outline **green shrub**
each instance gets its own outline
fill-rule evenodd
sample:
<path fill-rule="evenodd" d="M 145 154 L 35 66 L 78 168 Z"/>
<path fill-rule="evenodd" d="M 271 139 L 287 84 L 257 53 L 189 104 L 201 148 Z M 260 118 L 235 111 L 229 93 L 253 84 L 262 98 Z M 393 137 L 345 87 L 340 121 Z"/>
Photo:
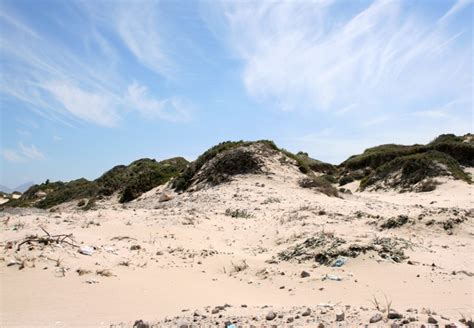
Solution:
<path fill-rule="evenodd" d="M 334 175 L 330 175 L 326 174 L 324 175 L 322 175 L 321 178 L 325 179 L 327 181 L 332 184 L 334 184 L 338 182 L 338 181 Z"/>
<path fill-rule="evenodd" d="M 46 209 L 60 204 L 65 202 L 82 199 L 90 199 L 84 209 L 92 208 L 95 204 L 95 200 L 104 196 L 109 196 L 117 192 L 120 192 L 120 202 L 126 202 L 135 199 L 143 193 L 150 190 L 155 187 L 165 183 L 183 171 L 186 167 L 188 163 L 184 158 L 178 157 L 158 162 L 151 159 L 141 159 L 133 162 L 127 166 L 121 165 L 113 168 L 94 181 L 89 181 L 85 179 L 80 179 L 67 182 L 49 182 L 49 180 L 42 184 L 32 186 L 23 194 L 21 198 L 12 202 L 5 203 L 3 207 L 10 206 L 16 207 L 21 206 L 33 206 Z M 41 191 L 47 194 L 44 198 L 39 198 L 36 194 Z"/>
<path fill-rule="evenodd" d="M 225 210 L 225 215 L 230 216 L 234 218 L 249 218 L 253 217 L 253 214 L 244 209 L 243 210 L 237 209 L 233 210 L 229 208 Z"/>
<path fill-rule="evenodd" d="M 96 199 L 94 198 L 90 198 L 92 199 L 89 199 L 86 205 L 82 209 L 85 211 L 93 209 L 96 207 Z"/>
<path fill-rule="evenodd" d="M 46 197 L 35 204 L 36 207 L 44 209 L 52 207 L 68 201 L 84 198 L 94 197 L 97 193 L 99 189 L 97 183 L 83 179 L 77 179 L 79 180 L 74 180 L 67 183 L 63 183 L 53 190 L 48 192 Z M 51 186 L 50 182 L 47 186 Z"/>
<path fill-rule="evenodd" d="M 220 143 L 217 145 L 209 149 L 201 155 L 184 170 L 173 182 L 173 187 L 178 191 L 185 191 L 190 187 L 193 181 L 193 178 L 205 164 L 221 153 L 226 152 L 239 147 L 246 147 L 258 143 L 262 143 L 267 146 L 270 150 L 278 151 L 289 158 L 293 159 L 296 163 L 296 165 L 301 172 L 305 174 L 312 175 L 313 171 L 322 172 L 329 174 L 332 174 L 336 172 L 335 166 L 308 157 L 307 153 L 299 152 L 298 154 L 294 154 L 284 149 L 278 148 L 273 141 L 267 140 L 262 140 L 251 142 L 247 142 L 240 140 L 242 141 L 233 142 L 229 141 Z M 219 178 L 217 181 L 221 181 Z"/>
<path fill-rule="evenodd" d="M 420 186 L 419 187 L 419 191 L 422 192 L 428 192 L 432 191 L 436 189 L 437 185 L 440 183 L 435 180 L 430 178 L 422 182 Z"/>
<path fill-rule="evenodd" d="M 336 188 L 325 178 L 322 176 L 318 176 L 320 177 L 307 177 L 300 180 L 299 183 L 300 187 L 305 188 L 309 188 L 314 189 L 328 196 L 332 196 L 336 197 L 338 196 L 338 192 Z"/>
<path fill-rule="evenodd" d="M 460 179 L 470 183 L 470 177 L 462 169 L 457 161 L 446 153 L 435 151 L 429 151 L 422 153 L 399 157 L 379 167 L 369 176 L 361 181 L 360 187 L 363 189 L 380 181 L 385 181 L 390 187 L 396 187 L 409 188 L 415 184 L 425 179 L 434 177 L 445 174 L 444 168 L 440 167 L 440 164 L 444 166 L 448 172 L 456 179 Z M 395 172 L 401 172 L 401 175 L 396 179 L 389 179 Z"/>
<path fill-rule="evenodd" d="M 339 179 L 339 186 L 341 186 L 345 185 L 354 181 L 354 178 L 352 176 L 348 175 L 347 176 L 343 176 L 343 177 Z"/>

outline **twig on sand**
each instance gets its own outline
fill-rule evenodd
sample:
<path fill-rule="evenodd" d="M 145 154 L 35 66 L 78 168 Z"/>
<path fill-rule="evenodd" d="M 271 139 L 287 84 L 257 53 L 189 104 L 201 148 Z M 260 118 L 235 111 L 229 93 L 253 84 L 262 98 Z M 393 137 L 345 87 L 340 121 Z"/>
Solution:
<path fill-rule="evenodd" d="M 51 246 L 55 244 L 60 245 L 64 243 L 73 247 L 80 247 L 76 245 L 75 246 L 74 241 L 73 234 L 62 234 L 52 235 L 46 230 L 42 227 L 40 227 L 46 235 L 42 236 L 34 235 L 27 236 L 24 240 L 19 243 L 17 247 L 17 251 L 19 251 L 22 245 L 26 243 L 30 244 L 32 243 L 36 243 L 44 245 L 49 245 Z"/>

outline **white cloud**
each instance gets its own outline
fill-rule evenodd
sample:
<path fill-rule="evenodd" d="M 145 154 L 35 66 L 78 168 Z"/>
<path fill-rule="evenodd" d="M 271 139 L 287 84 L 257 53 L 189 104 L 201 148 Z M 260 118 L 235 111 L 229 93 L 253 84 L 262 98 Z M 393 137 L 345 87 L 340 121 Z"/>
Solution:
<path fill-rule="evenodd" d="M 20 135 L 24 137 L 31 137 L 31 133 L 32 132 L 21 129 L 17 129 L 16 132 Z"/>
<path fill-rule="evenodd" d="M 44 160 L 45 158 L 44 154 L 34 145 L 32 144 L 28 146 L 20 142 L 17 150 L 11 149 L 3 149 L 3 155 L 4 159 L 10 162 L 17 163 L 24 162 L 30 160 Z"/>
<path fill-rule="evenodd" d="M 61 82 L 58 81 L 45 84 L 44 89 L 49 91 L 60 104 L 69 112 L 73 115 L 83 120 L 105 126 L 115 126 L 119 120 L 119 116 L 116 110 L 112 99 L 105 94 L 89 92 L 83 90 L 66 82 Z"/>
<path fill-rule="evenodd" d="M 3 155 L 4 159 L 10 162 L 18 163 L 23 161 L 23 159 L 17 152 L 17 151 L 10 149 L 4 149 L 3 151 Z"/>
<path fill-rule="evenodd" d="M 453 31 L 436 20 L 428 21 L 425 17 L 409 11 L 401 1 L 374 1 L 368 6 L 348 17 L 346 12 L 328 2 L 223 2 L 218 11 L 213 8 L 214 17 L 207 20 L 225 22 L 214 27 L 214 32 L 226 42 L 243 63 L 242 81 L 248 93 L 257 99 L 278 106 L 284 110 L 312 109 L 325 111 L 352 110 L 352 104 L 357 103 L 358 113 L 403 111 L 424 100 L 438 96 L 441 91 L 446 99 L 453 99 L 471 92 L 472 80 L 471 65 L 472 51 L 469 42 L 453 46 L 462 35 L 462 31 Z M 453 16 L 466 6 L 457 4 L 446 15 Z"/>
<path fill-rule="evenodd" d="M 129 104 L 129 106 L 138 111 L 146 118 L 158 118 L 174 122 L 179 122 L 188 121 L 190 117 L 191 106 L 181 99 L 175 97 L 166 99 L 157 100 L 149 96 L 147 87 L 146 87 L 135 82 L 128 86 L 126 98 Z"/>
<path fill-rule="evenodd" d="M 417 111 L 413 113 L 414 116 L 426 118 L 445 118 L 449 117 L 447 114 L 440 110 L 427 110 L 425 111 Z"/>
<path fill-rule="evenodd" d="M 113 18 L 115 21 L 117 32 L 127 47 L 139 61 L 149 68 L 160 74 L 167 76 L 170 78 L 174 77 L 172 73 L 176 68 L 165 52 L 166 48 L 160 34 L 160 23 L 164 20 L 158 16 L 157 9 L 154 3 L 141 1 L 135 4 L 129 3 L 125 6 L 119 6 L 117 12 Z"/>
<path fill-rule="evenodd" d="M 385 116 L 379 116 L 381 117 L 376 117 L 368 120 L 362 123 L 362 126 L 367 127 L 368 127 L 380 124 L 384 122 L 388 121 L 389 118 Z"/>
<path fill-rule="evenodd" d="M 140 62 L 152 70 L 170 78 L 174 65 L 160 50 L 167 48 L 160 42 L 161 29 L 157 27 L 156 2 L 135 4 L 125 3 L 110 7 L 106 2 L 99 3 L 97 8 L 107 8 L 103 17 L 99 17 L 92 4 L 81 2 L 76 4 L 80 16 L 88 17 L 91 24 L 81 24 L 70 30 L 76 40 L 73 47 L 67 42 L 62 42 L 60 37 L 56 38 L 30 27 L 29 22 L 19 20 L 6 9 L 0 16 L 0 25 L 3 31 L 1 58 L 4 62 L 0 92 L 27 105 L 29 109 L 42 117 L 69 125 L 81 121 L 107 127 L 117 126 L 127 112 L 129 77 L 122 72 L 124 58 L 116 48 L 115 37 L 119 37 Z M 141 104 L 144 111 L 150 112 L 149 118 L 181 121 L 176 115 L 186 116 L 183 103 L 180 97 L 167 97 L 162 100 L 151 100 L 153 95 L 147 95 L 148 105 Z M 61 25 L 64 22 L 59 19 L 55 22 Z M 161 110 L 155 110 L 159 103 Z"/>
<path fill-rule="evenodd" d="M 472 0 L 458 0 L 450 9 L 448 12 L 446 12 L 440 20 L 441 23 L 445 23 L 459 12 L 465 8 L 467 6 L 472 3 Z"/>
<path fill-rule="evenodd" d="M 32 144 L 29 146 L 27 146 L 20 142 L 19 144 L 20 150 L 22 155 L 30 159 L 35 160 L 41 160 L 45 159 L 45 157 L 43 153 L 41 152 Z"/>

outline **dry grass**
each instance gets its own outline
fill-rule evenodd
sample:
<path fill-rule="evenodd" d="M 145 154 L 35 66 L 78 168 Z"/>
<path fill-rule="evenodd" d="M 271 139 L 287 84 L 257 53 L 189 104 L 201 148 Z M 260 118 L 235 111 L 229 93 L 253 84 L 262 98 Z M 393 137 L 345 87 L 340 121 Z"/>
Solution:
<path fill-rule="evenodd" d="M 85 274 L 89 274 L 93 271 L 90 270 L 79 268 L 76 271 L 76 273 L 80 276 L 87 275 Z"/>
<path fill-rule="evenodd" d="M 244 271 L 249 267 L 246 261 L 244 260 L 240 261 L 242 262 L 236 264 L 236 263 L 231 262 L 231 269 L 229 273 L 229 275 L 231 275 Z"/>
<path fill-rule="evenodd" d="M 111 277 L 115 276 L 110 270 L 106 269 L 102 269 L 100 270 L 96 270 L 96 274 L 100 276 L 107 277 Z"/>

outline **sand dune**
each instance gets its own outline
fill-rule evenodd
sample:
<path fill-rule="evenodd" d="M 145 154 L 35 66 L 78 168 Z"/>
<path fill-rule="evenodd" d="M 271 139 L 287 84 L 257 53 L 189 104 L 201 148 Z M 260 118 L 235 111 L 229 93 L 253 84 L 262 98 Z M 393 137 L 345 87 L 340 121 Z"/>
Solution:
<path fill-rule="evenodd" d="M 4 210 L 1 214 L 1 243 L 4 250 L 1 256 L 1 326 L 49 326 L 132 327 L 137 319 L 156 325 L 230 325 L 285 325 L 325 327 L 389 326 L 393 323 L 409 323 L 416 327 L 436 321 L 440 324 L 457 323 L 473 315 L 474 232 L 473 185 L 448 179 L 434 191 L 425 193 L 357 192 L 357 182 L 346 186 L 353 193 L 332 197 L 299 186 L 298 182 L 304 175 L 291 165 L 281 165 L 273 158 L 266 158 L 264 174 L 238 175 L 230 182 L 211 187 L 203 185 L 195 191 L 176 194 L 166 185 L 153 189 L 127 205 L 118 204 L 115 198 L 100 201 L 96 210 L 81 211 L 72 203 L 61 205 L 53 212 L 31 209 Z M 34 241 L 23 244 L 17 252 L 18 244 L 30 235 L 45 236 L 70 233 L 74 246 L 65 242 L 44 245 Z M 89 257 L 77 251 L 85 245 L 95 250 Z M 389 304 L 397 313 L 387 318 L 386 308 Z M 312 248 L 306 240 L 321 240 L 320 245 Z M 159 202 L 164 192 L 171 196 L 168 202 Z M 314 261 L 322 254 L 329 256 L 327 260 Z M 340 267 L 333 266 L 338 259 L 346 262 Z M 375 298 L 379 303 L 379 310 L 374 303 Z"/>

